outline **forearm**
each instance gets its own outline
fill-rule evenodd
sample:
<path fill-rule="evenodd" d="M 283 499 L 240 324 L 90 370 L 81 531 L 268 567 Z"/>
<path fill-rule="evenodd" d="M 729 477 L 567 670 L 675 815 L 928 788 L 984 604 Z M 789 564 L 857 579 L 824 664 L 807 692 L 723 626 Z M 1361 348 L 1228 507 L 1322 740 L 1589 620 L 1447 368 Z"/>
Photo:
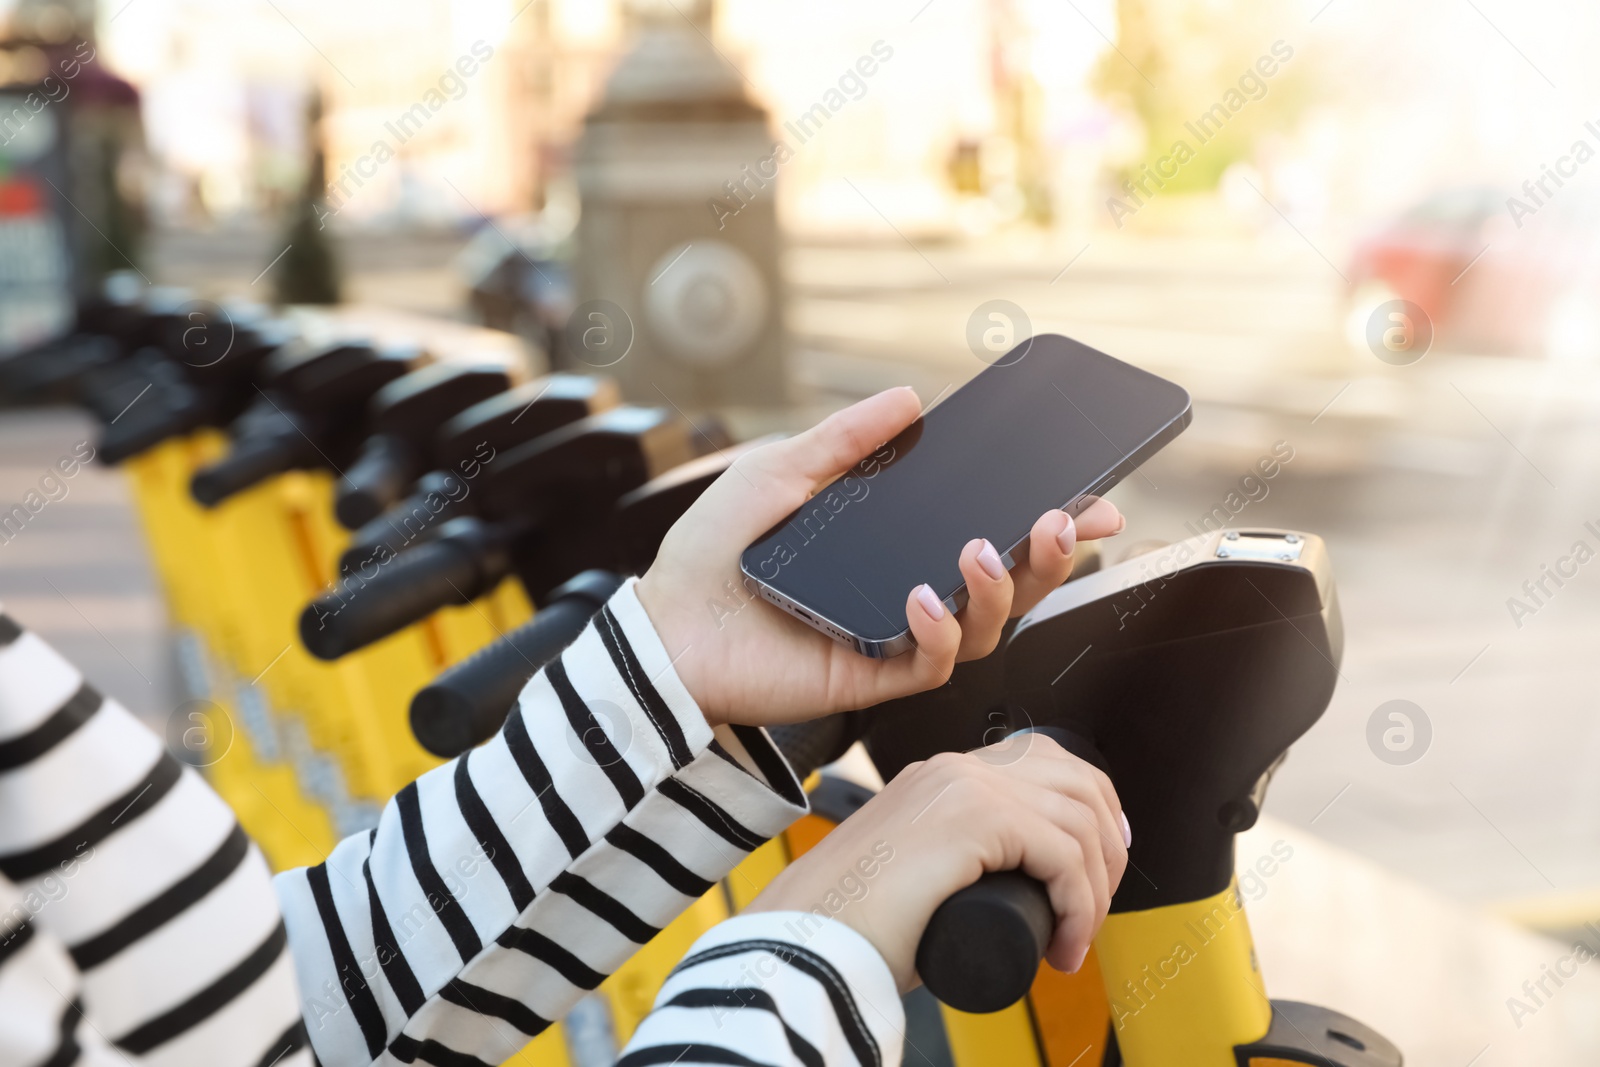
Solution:
<path fill-rule="evenodd" d="M 489 1063 L 500 1063 L 567 1010 L 754 849 L 805 810 L 798 784 L 760 731 L 713 733 L 677 676 L 629 584 L 557 661 L 535 675 L 497 738 L 424 776 L 389 803 L 373 833 L 345 839 L 319 867 L 287 872 L 278 879 L 313 1047 L 329 1066 L 369 1062 L 388 1049 L 406 1060 L 429 1041 Z"/>

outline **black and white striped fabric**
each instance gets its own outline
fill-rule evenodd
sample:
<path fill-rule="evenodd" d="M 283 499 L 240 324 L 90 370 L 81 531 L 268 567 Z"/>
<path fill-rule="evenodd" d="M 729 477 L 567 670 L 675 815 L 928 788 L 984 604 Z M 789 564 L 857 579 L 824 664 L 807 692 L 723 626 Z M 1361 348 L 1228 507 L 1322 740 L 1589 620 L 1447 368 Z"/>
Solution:
<path fill-rule="evenodd" d="M 78 1065 L 82 1067 L 112 1067 L 127 1062 L 90 1026 L 84 1025 L 79 974 L 64 946 L 51 935 L 43 932 L 27 918 L 16 918 L 30 913 L 26 896 L 13 883 L 0 883 L 0 906 L 7 917 L 0 946 L 0 1063 L 23 1065 Z"/>
<path fill-rule="evenodd" d="M 844 923 L 803 912 L 770 912 L 733 917 L 701 937 L 665 982 L 652 1010 L 636 1031 L 615 1067 L 734 1065 L 738 1067 L 898 1067 L 903 1056 L 905 1015 L 892 974 L 874 946 Z"/>
<path fill-rule="evenodd" d="M 0 1061 L 17 1065 L 114 1062 L 178 1066 L 272 1063 L 302 1067 L 312 1062 L 297 1004 L 293 970 L 267 867 L 224 803 L 198 776 L 165 753 L 161 741 L 116 703 L 88 686 L 79 672 L 35 635 L 0 613 L 0 899 Z"/>
<path fill-rule="evenodd" d="M 570 1008 L 750 853 L 807 809 L 799 784 L 762 730 L 711 729 L 687 692 L 629 583 L 617 593 L 576 642 L 529 683 L 499 737 L 407 785 L 385 808 L 376 831 L 342 841 L 323 865 L 280 874 L 277 885 L 297 969 L 311 1044 L 324 1065 L 424 1062 L 459 1067 L 503 1062 Z"/>

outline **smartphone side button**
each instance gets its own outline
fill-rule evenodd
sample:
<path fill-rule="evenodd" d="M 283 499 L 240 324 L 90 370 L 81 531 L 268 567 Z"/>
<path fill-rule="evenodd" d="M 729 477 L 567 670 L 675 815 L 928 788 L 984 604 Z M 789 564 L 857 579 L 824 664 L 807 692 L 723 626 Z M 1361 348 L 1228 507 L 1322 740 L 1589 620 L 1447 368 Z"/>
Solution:
<path fill-rule="evenodd" d="M 1120 476 L 1113 475 L 1089 491 L 1085 496 L 1091 496 L 1102 497 L 1120 482 Z"/>

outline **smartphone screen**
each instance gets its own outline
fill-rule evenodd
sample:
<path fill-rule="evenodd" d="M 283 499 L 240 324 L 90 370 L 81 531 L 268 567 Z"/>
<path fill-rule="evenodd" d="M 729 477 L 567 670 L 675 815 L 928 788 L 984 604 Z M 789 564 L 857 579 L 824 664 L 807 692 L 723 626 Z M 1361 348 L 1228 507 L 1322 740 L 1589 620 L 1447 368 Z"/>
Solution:
<path fill-rule="evenodd" d="M 1190 418 L 1190 398 L 1182 387 L 1061 336 L 1040 335 L 1025 342 L 979 374 L 842 477 L 820 490 L 802 507 L 746 550 L 741 566 L 768 599 L 822 631 L 870 656 L 893 655 L 910 647 L 905 604 L 911 589 L 926 581 L 953 611 L 965 604 L 965 590 L 957 559 L 965 543 L 987 537 L 1010 567 L 1012 550 L 1025 540 L 1035 520 L 1052 507 L 1080 511 L 1086 495 L 1102 493 L 1183 430 Z"/>

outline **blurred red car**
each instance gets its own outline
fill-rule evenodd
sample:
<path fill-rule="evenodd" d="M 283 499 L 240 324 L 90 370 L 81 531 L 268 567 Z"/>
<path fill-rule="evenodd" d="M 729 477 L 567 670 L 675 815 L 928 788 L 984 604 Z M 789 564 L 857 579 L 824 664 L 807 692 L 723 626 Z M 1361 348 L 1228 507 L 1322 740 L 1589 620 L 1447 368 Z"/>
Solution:
<path fill-rule="evenodd" d="M 1593 308 L 1600 293 L 1600 200 L 1573 181 L 1535 202 L 1527 191 L 1487 188 L 1442 190 L 1419 203 L 1357 244 L 1349 269 L 1352 338 L 1363 337 L 1366 317 L 1382 302 L 1399 297 L 1419 305 L 1431 319 L 1436 344 L 1456 350 L 1592 360 L 1600 357 L 1600 317 Z"/>

